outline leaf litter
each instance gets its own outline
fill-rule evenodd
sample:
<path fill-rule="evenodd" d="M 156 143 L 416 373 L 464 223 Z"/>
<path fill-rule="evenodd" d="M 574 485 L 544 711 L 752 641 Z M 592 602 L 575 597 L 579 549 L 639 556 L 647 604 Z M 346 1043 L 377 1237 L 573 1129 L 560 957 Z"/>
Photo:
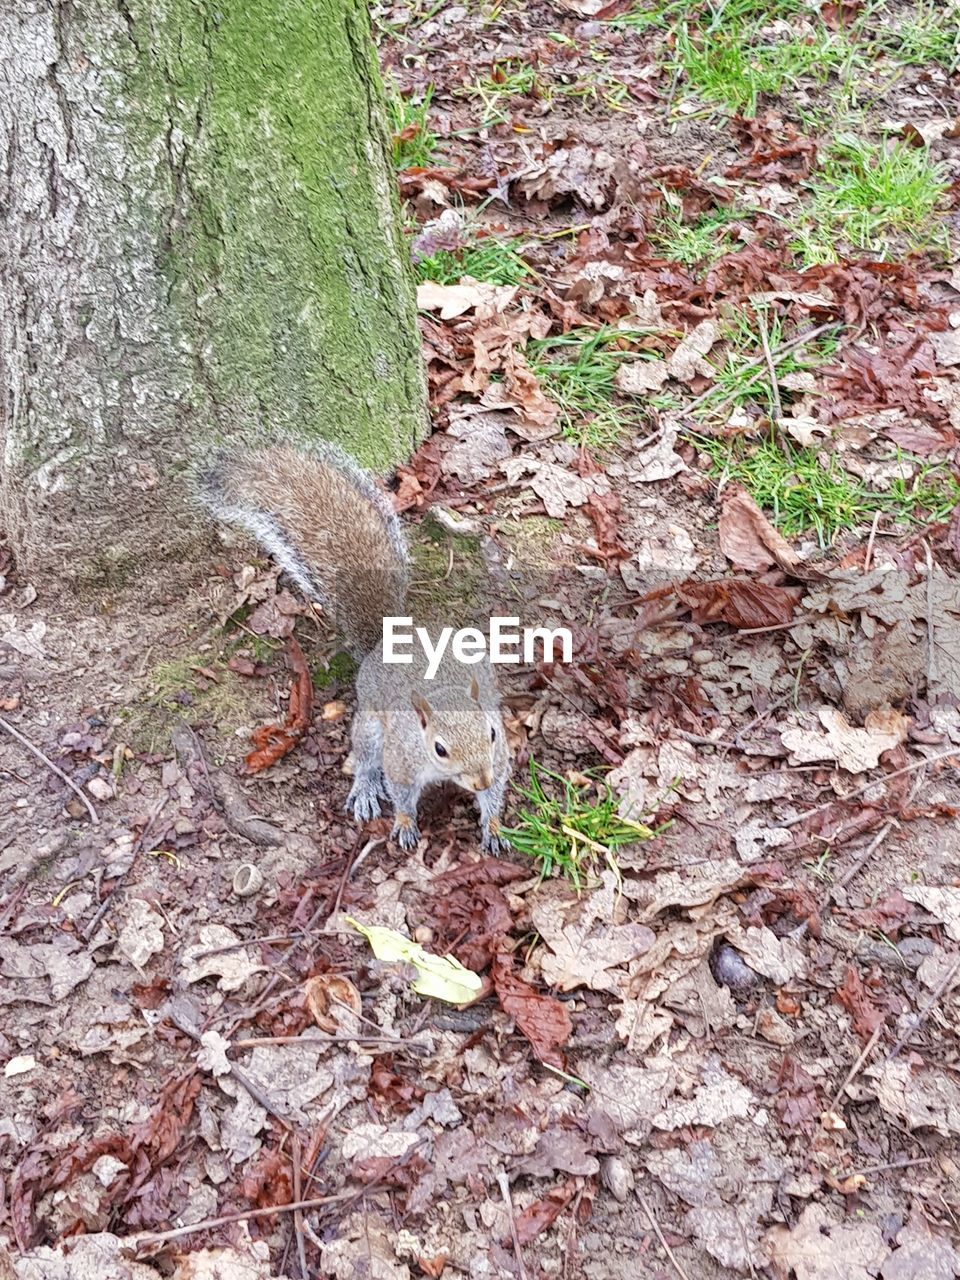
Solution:
<path fill-rule="evenodd" d="M 274 646 L 314 623 L 274 573 L 254 565 L 218 575 L 190 625 L 202 639 L 150 697 L 191 724 L 201 753 L 178 765 L 167 737 L 135 742 L 126 704 L 91 715 L 88 687 L 56 685 L 61 653 L 109 653 L 95 619 L 48 619 L 5 564 L 5 640 L 27 671 L 4 674 L 3 705 L 105 809 L 104 838 L 84 836 L 58 781 L 2 744 L 19 827 L 0 853 L 0 997 L 5 1009 L 0 1155 L 10 1191 L 0 1229 L 0 1267 L 15 1276 L 263 1276 L 326 1273 L 634 1276 L 639 1266 L 705 1280 L 720 1274 L 793 1278 L 946 1276 L 956 1270 L 957 998 L 958 551 L 956 510 L 932 514 L 918 496 L 926 459 L 953 466 L 957 427 L 956 271 L 905 244 L 874 256 L 843 245 L 832 262 L 802 257 L 792 236 L 832 140 L 805 108 L 820 90 L 804 74 L 752 114 L 705 114 L 677 59 L 676 32 L 634 20 L 645 6 L 582 4 L 514 9 L 374 7 L 384 67 L 413 101 L 426 95 L 439 155 L 398 177 L 416 219 L 420 318 L 435 432 L 397 473 L 395 499 L 417 539 L 436 513 L 452 582 L 469 567 L 467 544 L 577 629 L 577 664 L 520 672 L 507 691 L 511 741 L 565 779 L 605 766 L 626 816 L 663 829 L 656 839 L 624 848 L 577 892 L 523 858 L 477 859 L 465 814 L 439 802 L 425 805 L 426 848 L 398 861 L 377 824 L 358 834 L 341 817 L 348 714 L 313 716 Z M 903 496 L 907 518 L 853 519 L 829 546 L 785 530 L 777 508 L 704 465 L 703 441 L 755 443 L 772 438 L 795 494 L 797 446 Z M 343 921 L 391 929 L 481 975 L 473 1003 L 446 1010 L 412 993 L 404 960 L 376 960 Z M 942 158 L 956 81 L 933 61 L 895 76 L 896 112 Z M 602 337 L 601 395 L 561 404 L 530 343 Z M 514 245 L 529 270 L 518 283 L 427 276 L 430 256 L 495 239 Z M 139 609 L 129 668 L 139 667 L 146 636 L 164 650 L 181 642 Z M 352 686 L 331 661 L 322 672 L 324 705 L 349 709 Z M 261 773 L 245 774 L 241 757 L 257 725 L 274 725 Z M 250 898 L 233 893 L 235 869 L 254 862 L 264 883 Z M 841 31 L 860 6 L 824 6 L 826 27 Z M 212 617 L 227 628 L 233 652 L 202 631 Z M 242 686 L 239 709 L 205 699 Z M 165 1243 L 142 1233 L 188 1229 Z M 753 327 L 740 350 L 735 317 Z M 780 335 L 764 353 L 761 324 Z"/>

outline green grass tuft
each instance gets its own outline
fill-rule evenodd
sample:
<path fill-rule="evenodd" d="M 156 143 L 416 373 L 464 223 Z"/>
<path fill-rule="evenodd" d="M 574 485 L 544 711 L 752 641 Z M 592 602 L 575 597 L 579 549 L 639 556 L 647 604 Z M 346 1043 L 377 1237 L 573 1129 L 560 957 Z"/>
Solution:
<path fill-rule="evenodd" d="M 455 284 L 464 276 L 495 285 L 518 285 L 533 273 L 519 252 L 505 241 L 490 235 L 455 250 L 438 250 L 428 257 L 420 259 L 415 266 L 418 281 L 431 281 L 441 284 Z"/>
<path fill-rule="evenodd" d="M 684 221 L 681 201 L 673 193 L 665 192 L 666 205 L 663 213 L 657 218 L 648 235 L 649 242 L 658 253 L 668 259 L 692 268 L 708 266 L 736 247 L 729 224 L 743 219 L 743 211 L 725 206 L 702 214 L 691 222 Z"/>
<path fill-rule="evenodd" d="M 814 532 L 821 547 L 827 548 L 841 532 L 866 526 L 877 512 L 884 514 L 895 524 L 924 524 L 946 520 L 960 501 L 960 483 L 944 464 L 917 463 L 913 477 L 894 480 L 886 491 L 871 490 L 842 467 L 836 457 L 811 448 L 797 448 L 770 433 L 757 443 L 738 438 L 724 439 L 693 437 L 694 444 L 709 457 L 711 473 L 722 482 L 739 481 L 761 507 L 771 513 L 773 521 L 787 538 Z M 898 460 L 912 462 L 898 453 Z"/>
<path fill-rule="evenodd" d="M 564 437 L 591 448 L 603 450 L 612 447 L 626 431 L 641 429 L 647 421 L 647 410 L 635 403 L 618 403 L 614 380 L 618 368 L 625 359 L 635 358 L 635 352 L 621 348 L 618 343 L 640 335 L 606 326 L 595 330 L 573 329 L 569 333 L 527 343 L 526 357 L 545 394 L 559 406 L 561 427 Z"/>
<path fill-rule="evenodd" d="M 615 855 L 618 848 L 655 838 L 666 829 L 666 825 L 654 828 L 622 818 L 618 812 L 618 802 L 608 785 L 601 780 L 590 780 L 578 785 L 530 760 L 530 784 L 513 787 L 527 803 L 519 813 L 520 825 L 504 832 L 515 850 L 538 861 L 541 879 L 554 875 L 566 876 L 579 892 L 587 878 L 596 878 L 602 863 L 608 865 L 620 879 Z"/>
<path fill-rule="evenodd" d="M 725 333 L 726 343 L 722 363 L 718 363 L 713 385 L 701 400 L 697 413 L 700 418 L 710 418 L 719 408 L 728 413 L 730 406 L 752 407 L 769 416 L 774 414 L 776 407 L 767 367 L 757 359 L 763 349 L 757 317 L 745 311 L 737 311 L 727 323 Z M 794 350 L 779 351 L 786 339 L 779 314 L 764 312 L 768 329 L 767 337 L 779 380 L 788 375 L 812 370 L 836 354 L 839 338 L 826 332 L 814 341 Z M 780 387 L 781 405 L 789 405 L 792 399 L 791 393 Z"/>
<path fill-rule="evenodd" d="M 826 152 L 821 166 L 808 185 L 813 195 L 809 210 L 812 224 L 794 246 L 802 252 L 817 248 L 830 254 L 837 241 L 845 241 L 858 249 L 889 253 L 894 240 L 904 240 L 915 248 L 947 245 L 947 234 L 942 220 L 934 216 L 947 188 L 943 167 L 932 162 L 926 148 L 918 148 L 899 142 L 889 145 L 874 143 L 860 137 L 842 136 Z"/>
<path fill-rule="evenodd" d="M 399 171 L 414 167 L 427 167 L 437 146 L 437 137 L 427 127 L 427 118 L 433 94 L 433 85 L 428 86 L 421 103 L 416 103 L 403 95 L 395 84 L 387 83 L 385 87 L 388 117 L 392 135 L 392 155 L 394 167 Z"/>

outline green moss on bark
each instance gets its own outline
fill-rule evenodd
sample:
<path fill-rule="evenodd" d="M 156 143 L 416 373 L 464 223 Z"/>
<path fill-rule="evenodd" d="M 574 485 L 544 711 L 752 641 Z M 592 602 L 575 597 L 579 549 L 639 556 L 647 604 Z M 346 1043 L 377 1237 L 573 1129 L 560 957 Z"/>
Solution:
<path fill-rule="evenodd" d="M 369 465 L 382 467 L 406 454 L 424 431 L 425 403 L 411 276 L 402 241 L 393 178 L 387 166 L 379 80 L 363 0 L 132 0 L 128 9 L 135 58 L 128 80 L 130 101 L 146 135 L 158 140 L 171 175 L 170 213 L 162 264 L 197 370 L 192 409 L 218 434 L 290 428 L 337 440 Z"/>

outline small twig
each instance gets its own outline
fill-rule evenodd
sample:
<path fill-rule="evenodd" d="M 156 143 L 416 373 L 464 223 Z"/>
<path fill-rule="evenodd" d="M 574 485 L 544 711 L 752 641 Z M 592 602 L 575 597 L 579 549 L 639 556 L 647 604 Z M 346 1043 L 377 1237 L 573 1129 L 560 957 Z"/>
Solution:
<path fill-rule="evenodd" d="M 337 1036 L 325 1035 L 304 1038 L 300 1036 L 250 1037 L 231 1041 L 231 1047 L 238 1049 L 248 1049 L 262 1046 L 297 1045 L 306 1048 L 313 1048 L 330 1044 L 388 1044 L 398 1051 L 407 1048 L 420 1052 L 429 1049 L 426 1044 L 419 1041 L 386 1035 L 378 1036 Z"/>
<path fill-rule="evenodd" d="M 936 1157 L 928 1156 L 870 1166 L 843 1176 L 849 1178 L 864 1177 L 881 1172 L 931 1163 Z"/>
<path fill-rule="evenodd" d="M 664 119 L 668 121 L 671 113 L 672 107 L 678 86 L 681 73 L 682 65 L 679 60 L 675 66 L 663 112 Z"/>
<path fill-rule="evenodd" d="M 923 1009 L 911 1019 L 911 1024 L 908 1029 L 894 1045 L 887 1055 L 885 1061 L 889 1062 L 897 1055 L 911 1037 L 918 1031 L 929 1014 L 949 987 L 960 969 L 960 955 L 958 955 L 954 963 L 937 985 Z"/>
<path fill-rule="evenodd" d="M 199 737 L 191 726 L 181 722 L 171 731 L 171 742 L 177 755 L 189 762 L 199 764 L 205 777 L 212 804 L 224 818 L 229 828 L 254 845 L 265 847 L 278 847 L 284 845 L 285 837 L 266 819 L 252 813 L 238 782 L 221 771 L 209 767 Z"/>
<path fill-rule="evenodd" d="M 935 655 L 934 608 L 933 588 L 934 584 L 934 565 L 931 549 L 927 540 L 923 539 L 921 543 L 925 552 L 927 576 L 926 591 L 927 656 L 927 698 L 931 698 L 934 681 Z"/>
<path fill-rule="evenodd" d="M 286 1129 L 292 1129 L 289 1119 L 279 1111 L 268 1095 L 234 1063 L 229 1063 L 229 1074 L 261 1107 L 271 1115 Z M 202 1036 L 187 1024 L 184 1019 L 179 1017 L 174 1011 L 170 1016 L 170 1020 L 177 1029 L 196 1043 L 202 1045 Z"/>
<path fill-rule="evenodd" d="M 135 862 L 136 858 L 145 845 L 148 836 L 167 802 L 165 795 L 158 803 L 132 847 L 129 865 L 117 878 L 112 888 L 90 921 L 82 930 L 83 940 L 89 940 L 94 934 L 122 887 Z"/>
<path fill-rule="evenodd" d="M 507 1174 L 501 1169 L 497 1174 L 497 1179 L 508 1215 L 512 1239 L 520 1280 L 527 1280 L 527 1276 L 517 1229 L 514 1211 Z"/>
<path fill-rule="evenodd" d="M 743 744 L 747 734 L 759 726 L 778 707 L 791 700 L 793 695 L 792 691 L 782 695 L 769 704 L 764 710 L 757 715 L 742 728 L 737 731 L 734 736 L 734 742 L 738 750 L 743 750 Z"/>
<path fill-rule="evenodd" d="M 640 1191 L 636 1190 L 635 1194 L 645 1213 L 647 1218 L 668 1258 L 682 1280 L 690 1279 L 668 1243 L 662 1230 L 652 1212 L 646 1199 Z"/>
<path fill-rule="evenodd" d="M 874 838 L 855 861 L 843 874 L 832 888 L 828 896 L 832 898 L 837 890 L 845 888 L 875 853 L 893 828 L 899 825 L 896 818 L 889 818 Z M 903 808 L 908 810 L 912 803 L 923 783 L 925 775 L 921 768 L 912 786 L 908 797 Z"/>
<path fill-rule="evenodd" d="M 865 574 L 869 571 L 881 512 L 877 510 L 874 515 L 869 536 L 864 560 L 863 573 Z"/>
<path fill-rule="evenodd" d="M 849 801 L 880 785 L 911 773 L 920 768 L 954 756 L 960 756 L 960 747 L 953 747 L 948 750 L 919 760 L 892 772 L 866 782 L 845 795 L 835 796 L 830 800 L 814 808 L 782 821 L 779 825 L 785 828 L 793 826 L 829 808 L 835 804 Z"/>
<path fill-rule="evenodd" d="M 855 861 L 836 882 L 832 887 L 829 896 L 833 897 L 836 891 L 843 889 L 858 873 L 881 845 L 888 835 L 898 823 L 896 817 L 887 820 L 874 838 Z"/>
<path fill-rule="evenodd" d="M 355 1190 L 325 1197 L 292 1202 L 287 1204 L 247 1210 L 214 1218 L 208 1218 L 196 1223 L 162 1232 L 148 1234 L 134 1239 L 138 1251 L 144 1247 L 222 1226 L 248 1220 L 271 1216 L 279 1213 L 305 1211 L 345 1201 L 355 1197 L 359 1194 Z"/>
<path fill-rule="evenodd" d="M 8 721 L 0 715 L 0 727 L 18 742 L 72 790 L 85 806 L 93 824 L 99 825 L 99 817 L 92 803 L 84 791 L 62 770 L 45 754 Z"/>
<path fill-rule="evenodd" d="M 829 1110 L 835 1110 L 844 1091 L 859 1073 L 872 1053 L 883 1031 L 884 1023 L 880 1022 L 875 1028 L 870 1038 L 834 1095 Z"/>
<path fill-rule="evenodd" d="M 781 358 L 812 341 L 826 331 L 842 326 L 841 321 L 831 321 L 802 334 L 796 336 L 788 342 L 782 344 L 771 353 L 771 359 L 775 365 Z M 712 387 L 683 407 L 682 412 L 686 414 L 699 407 L 711 399 L 716 389 Z M 762 367 L 765 361 L 762 356 L 746 362 L 739 368 L 742 374 Z M 736 397 L 737 392 L 735 391 L 710 406 L 719 410 Z"/>
<path fill-rule="evenodd" d="M 743 749 L 736 742 L 720 738 L 712 738 L 704 735 L 700 735 L 674 727 L 673 732 L 683 739 L 695 745 L 709 746 L 723 749 L 726 751 Z"/>
<path fill-rule="evenodd" d="M 207 957 L 235 952 L 246 947 L 299 940 L 304 940 L 300 935 L 287 932 L 282 934 L 259 936 L 219 947 L 207 949 L 193 954 L 194 961 Z"/>
<path fill-rule="evenodd" d="M 774 411 L 774 422 L 778 424 L 783 416 L 783 411 L 777 377 L 777 373 L 770 348 L 765 311 L 761 308 L 756 308 L 756 315 L 764 360 L 766 364 L 770 382 L 771 395 Z"/>
<path fill-rule="evenodd" d="M 301 1276 L 301 1280 L 309 1280 L 305 1252 L 302 1209 L 296 1209 L 292 1212 L 297 1245 L 298 1258 Z M 302 1195 L 301 1186 L 301 1163 L 302 1155 L 299 1137 L 295 1131 L 292 1136 L 293 1188 L 295 1202 L 301 1202 Z"/>
<path fill-rule="evenodd" d="M 784 623 L 767 625 L 763 627 L 739 629 L 723 639 L 737 639 L 743 636 L 764 634 L 786 630 L 790 630 L 806 623 L 815 621 L 819 615 L 813 613 L 808 613 Z"/>

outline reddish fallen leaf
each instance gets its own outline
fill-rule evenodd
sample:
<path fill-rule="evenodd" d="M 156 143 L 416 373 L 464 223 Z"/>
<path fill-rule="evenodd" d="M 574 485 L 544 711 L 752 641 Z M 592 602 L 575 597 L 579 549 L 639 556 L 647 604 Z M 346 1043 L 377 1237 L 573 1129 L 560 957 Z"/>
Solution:
<path fill-rule="evenodd" d="M 492 177 L 469 176 L 461 170 L 437 167 L 419 167 L 415 166 L 398 173 L 398 181 L 403 198 L 408 199 L 419 193 L 427 182 L 434 181 L 441 183 L 450 190 L 466 194 L 476 195 L 488 191 L 496 185 L 496 179 Z"/>
<path fill-rule="evenodd" d="M 793 569 L 798 562 L 797 553 L 773 526 L 752 497 L 740 486 L 732 485 L 724 489 L 718 531 L 721 550 L 737 569 L 763 570 L 777 564 L 786 569 Z"/>
<path fill-rule="evenodd" d="M 603 494 L 592 493 L 583 505 L 583 509 L 593 523 L 597 544 L 596 549 L 591 552 L 608 564 L 613 565 L 630 558 L 630 553 L 618 540 L 619 527 L 620 499 L 613 491 Z"/>
<path fill-rule="evenodd" d="M 438 1280 L 442 1275 L 446 1265 L 448 1255 L 442 1254 L 431 1257 L 418 1256 L 417 1260 L 417 1264 L 421 1271 L 432 1280 Z"/>
<path fill-rule="evenodd" d="M 424 1090 L 417 1084 L 398 1075 L 388 1064 L 388 1059 L 375 1059 L 371 1067 L 370 1082 L 370 1094 L 383 1103 L 385 1110 L 393 1111 L 398 1110 L 404 1115 L 424 1098 Z"/>
<path fill-rule="evenodd" d="M 396 511 L 401 513 L 412 508 L 420 508 L 426 505 L 441 479 L 441 440 L 439 436 L 431 436 L 414 453 L 409 463 L 397 468 L 398 488 L 393 497 L 393 504 Z"/>
<path fill-rule="evenodd" d="M 851 912 L 851 917 L 860 927 L 874 931 L 882 932 L 886 936 L 895 940 L 901 930 L 915 919 L 917 914 L 915 906 L 906 900 L 898 888 L 888 893 L 871 907 Z"/>
<path fill-rule="evenodd" d="M 252 1207 L 265 1208 L 287 1204 L 294 1200 L 291 1164 L 289 1155 L 283 1156 L 277 1149 L 262 1152 L 248 1168 L 240 1184 L 240 1192 Z"/>
<path fill-rule="evenodd" d="M 676 594 L 683 603 L 690 607 L 693 620 L 698 623 L 723 622 L 741 629 L 753 629 L 782 625 L 791 621 L 802 593 L 802 588 L 787 588 L 770 585 L 744 578 L 729 578 L 710 582 L 686 581 L 675 588 Z"/>
<path fill-rule="evenodd" d="M 246 767 L 252 773 L 262 771 L 289 753 L 301 740 L 310 726 L 313 709 L 313 688 L 311 676 L 301 649 L 294 636 L 289 636 L 287 643 L 287 656 L 295 677 L 290 693 L 287 717 L 283 724 L 276 724 L 258 727 L 251 736 L 255 749 L 246 756 Z"/>
<path fill-rule="evenodd" d="M 954 448 L 957 442 L 957 436 L 950 423 L 941 423 L 906 421 L 902 420 L 882 426 L 881 432 L 883 436 L 910 453 L 920 457 L 929 457 L 934 454 L 945 454 Z"/>
<path fill-rule="evenodd" d="M 758 182 L 780 181 L 790 183 L 799 182 L 810 174 L 816 159 L 817 147 L 814 141 L 799 134 L 795 126 L 771 113 L 750 119 L 737 117 L 730 123 L 743 141 L 752 144 L 752 150 L 745 159 L 727 168 L 724 176 L 734 179 L 746 177 Z"/>
<path fill-rule="evenodd" d="M 530 1243 L 552 1224 L 572 1199 L 577 1186 L 571 1182 L 562 1187 L 553 1189 L 544 1197 L 527 1206 L 516 1218 L 515 1223 L 518 1241 L 521 1246 Z"/>
<path fill-rule="evenodd" d="M 922 394 L 939 371 L 933 348 L 925 334 L 917 334 L 909 341 L 897 346 L 886 344 L 880 351 L 869 351 L 862 347 L 849 346 L 842 351 L 843 363 L 823 371 L 828 387 L 835 393 L 833 397 L 825 397 L 821 411 L 824 421 L 842 420 L 866 411 L 894 407 L 902 409 L 911 416 L 939 423 L 947 422 L 947 408 Z"/>
<path fill-rule="evenodd" d="M 818 1098 L 816 1082 L 792 1054 L 787 1053 L 782 1060 L 777 1077 L 778 1096 L 775 1105 L 783 1123 L 790 1128 L 798 1128 L 808 1132 L 812 1129 L 814 1120 L 823 1111 Z"/>
<path fill-rule="evenodd" d="M 11 1183 L 10 1200 L 11 1220 L 19 1246 L 25 1250 L 40 1236 L 34 1206 L 45 1193 L 66 1187 L 74 1178 L 90 1169 L 101 1156 L 110 1155 L 127 1167 L 103 1190 L 98 1208 L 101 1213 L 114 1206 L 126 1205 L 125 1224 L 131 1227 L 154 1226 L 174 1215 L 173 1184 L 163 1168 L 176 1150 L 191 1118 L 202 1081 L 200 1073 L 192 1070 L 167 1082 L 146 1118 L 127 1135 L 107 1132 L 61 1151 L 44 1144 L 53 1135 L 45 1131 L 17 1166 Z M 71 1234 L 72 1228 L 69 1224 L 59 1234 Z M 67 1101 L 80 1102 L 72 1095 Z"/>
<path fill-rule="evenodd" d="M 796 1017 L 800 1014 L 802 1007 L 801 1003 L 793 996 L 781 989 L 776 993 L 776 1006 L 779 1013 L 786 1017 Z"/>
<path fill-rule="evenodd" d="M 540 1062 L 559 1070 L 564 1070 L 564 1060 L 558 1049 L 568 1041 L 572 1031 L 572 1022 L 566 1006 L 554 997 L 538 992 L 513 972 L 512 963 L 508 956 L 502 954 L 495 957 L 491 967 L 491 976 L 501 1007 L 515 1022 L 518 1030 L 527 1038 Z"/>
<path fill-rule="evenodd" d="M 835 993 L 834 997 L 850 1014 L 854 1030 L 864 1043 L 869 1040 L 878 1027 L 886 1021 L 886 1013 L 875 1005 L 869 996 L 859 972 L 855 966 L 849 964 L 845 967 L 843 984 Z"/>
<path fill-rule="evenodd" d="M 431 920 L 434 926 L 451 945 L 458 960 L 469 969 L 480 972 L 490 964 L 502 942 L 502 938 L 512 927 L 513 919 L 507 899 L 497 885 L 490 882 L 438 892 L 431 905 Z"/>
<path fill-rule="evenodd" d="M 863 0 L 828 0 L 828 2 L 821 5 L 821 15 L 826 25 L 832 30 L 847 29 L 852 26 L 863 7 Z"/>
<path fill-rule="evenodd" d="M 258 672 L 257 665 L 252 659 L 239 655 L 235 655 L 229 659 L 227 664 L 228 668 L 237 674 L 249 677 L 255 676 Z"/>

